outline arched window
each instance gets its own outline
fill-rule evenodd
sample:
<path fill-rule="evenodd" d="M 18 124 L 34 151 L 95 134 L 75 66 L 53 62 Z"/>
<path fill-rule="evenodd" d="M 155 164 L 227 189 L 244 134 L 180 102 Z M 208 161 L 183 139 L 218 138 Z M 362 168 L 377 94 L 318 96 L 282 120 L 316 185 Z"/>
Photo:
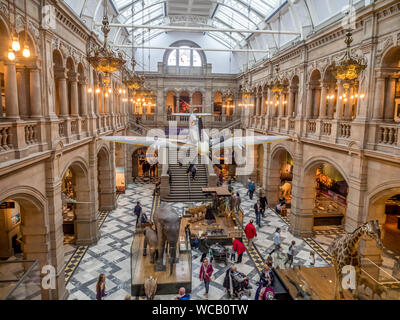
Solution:
<path fill-rule="evenodd" d="M 191 50 L 191 47 L 187 46 L 181 46 L 180 49 L 176 49 L 171 51 L 168 57 L 168 66 L 194 67 L 200 67 L 202 66 L 202 62 L 201 57 L 197 50 Z"/>

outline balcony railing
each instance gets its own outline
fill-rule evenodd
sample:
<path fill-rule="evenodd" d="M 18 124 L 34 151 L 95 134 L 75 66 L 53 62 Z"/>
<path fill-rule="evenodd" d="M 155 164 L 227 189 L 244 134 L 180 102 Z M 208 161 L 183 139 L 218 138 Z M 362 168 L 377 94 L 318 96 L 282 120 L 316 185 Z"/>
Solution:
<path fill-rule="evenodd" d="M 322 122 L 321 125 L 321 134 L 325 136 L 330 136 L 332 132 L 332 123 L 328 122 Z"/>
<path fill-rule="evenodd" d="M 9 151 L 7 150 L 13 149 L 13 146 L 11 138 L 11 131 L 12 129 L 10 124 L 0 124 L 0 152 L 5 151 Z"/>
<path fill-rule="evenodd" d="M 316 131 L 316 121 L 314 120 L 308 120 L 307 125 L 307 132 L 310 133 L 315 133 Z"/>
<path fill-rule="evenodd" d="M 339 125 L 339 137 L 342 138 L 346 138 L 346 139 L 350 138 L 351 134 L 351 123 L 347 122 L 341 122 Z"/>
<path fill-rule="evenodd" d="M 66 137 L 67 136 L 67 132 L 66 121 L 63 121 L 59 123 L 59 137 L 62 138 Z"/>
<path fill-rule="evenodd" d="M 398 137 L 399 129 L 397 125 L 389 126 L 391 125 L 383 125 L 379 127 L 379 134 L 378 143 L 392 146 L 396 146 L 398 141 Z"/>

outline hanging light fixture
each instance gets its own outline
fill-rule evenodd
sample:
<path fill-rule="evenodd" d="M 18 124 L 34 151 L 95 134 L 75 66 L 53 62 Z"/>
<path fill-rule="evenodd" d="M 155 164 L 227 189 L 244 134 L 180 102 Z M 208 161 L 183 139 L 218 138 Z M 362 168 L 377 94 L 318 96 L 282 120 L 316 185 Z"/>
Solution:
<path fill-rule="evenodd" d="M 14 51 L 10 48 L 8 54 L 8 59 L 11 61 L 15 61 L 15 57 L 16 59 Z"/>
<path fill-rule="evenodd" d="M 360 74 L 367 66 L 365 59 L 357 57 L 352 57 L 351 54 L 350 46 L 353 41 L 351 29 L 348 29 L 346 35 L 345 41 L 346 47 L 346 51 L 344 56 L 336 65 L 336 62 L 332 69 L 332 72 L 336 79 L 344 81 L 343 86 L 345 90 L 349 89 L 350 85 L 358 78 Z"/>
<path fill-rule="evenodd" d="M 275 79 L 271 87 L 271 91 L 275 93 L 279 93 L 283 91 L 283 85 L 279 76 L 279 67 L 277 64 L 275 68 L 276 76 L 275 74 Z"/>
<path fill-rule="evenodd" d="M 104 84 L 108 87 L 110 83 L 110 78 L 111 74 L 121 69 L 126 62 L 123 58 L 121 53 L 119 52 L 117 56 L 112 50 L 108 44 L 108 35 L 110 31 L 109 21 L 108 16 L 108 10 L 107 1 L 105 0 L 103 2 L 104 10 L 104 14 L 102 22 L 102 27 L 101 29 L 104 35 L 104 41 L 103 46 L 99 49 L 96 48 L 93 53 L 93 55 L 88 57 L 88 61 L 93 67 L 96 71 L 104 73 Z"/>

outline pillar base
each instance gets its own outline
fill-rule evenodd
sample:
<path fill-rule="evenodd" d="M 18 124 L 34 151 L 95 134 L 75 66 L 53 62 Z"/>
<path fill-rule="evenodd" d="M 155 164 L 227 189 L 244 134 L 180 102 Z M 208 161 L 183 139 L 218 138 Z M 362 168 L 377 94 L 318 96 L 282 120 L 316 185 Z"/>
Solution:
<path fill-rule="evenodd" d="M 293 235 L 297 237 L 301 237 L 305 238 L 314 236 L 313 235 L 313 214 L 301 215 L 299 215 L 291 214 L 290 219 L 291 224 L 289 228 L 289 232 Z"/>

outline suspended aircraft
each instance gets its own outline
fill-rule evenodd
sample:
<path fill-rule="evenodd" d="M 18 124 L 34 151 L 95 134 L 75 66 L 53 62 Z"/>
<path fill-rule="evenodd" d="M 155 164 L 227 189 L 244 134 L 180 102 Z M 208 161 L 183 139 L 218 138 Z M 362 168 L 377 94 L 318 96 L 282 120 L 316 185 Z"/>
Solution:
<path fill-rule="evenodd" d="M 142 136 L 105 136 L 101 139 L 118 143 L 122 143 L 143 146 L 150 146 L 158 148 L 163 147 L 184 148 L 188 149 L 193 148 L 197 148 L 197 155 L 204 156 L 202 155 L 210 156 L 210 151 L 218 149 L 231 149 L 236 147 L 241 150 L 246 146 L 263 144 L 286 140 L 288 140 L 289 136 L 235 136 L 232 134 L 228 136 L 219 136 L 221 137 L 211 139 L 203 128 L 203 124 L 202 117 L 212 115 L 207 113 L 173 113 L 172 116 L 189 116 L 189 133 L 185 139 L 173 138 Z"/>

